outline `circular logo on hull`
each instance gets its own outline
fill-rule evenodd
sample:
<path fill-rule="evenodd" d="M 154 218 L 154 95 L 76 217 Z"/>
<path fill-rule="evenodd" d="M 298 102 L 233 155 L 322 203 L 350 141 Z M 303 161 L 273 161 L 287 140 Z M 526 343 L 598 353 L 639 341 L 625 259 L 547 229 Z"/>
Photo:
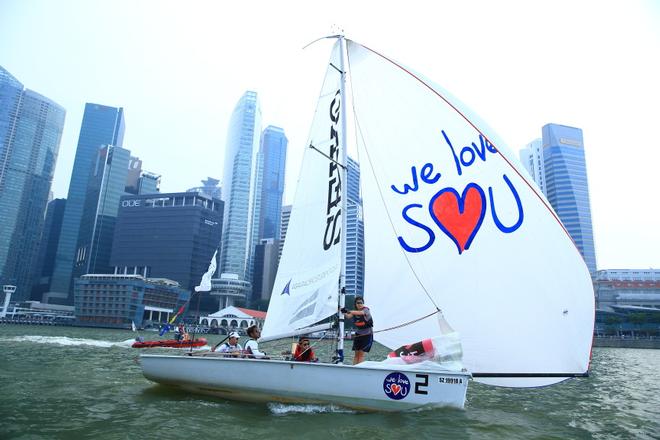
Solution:
<path fill-rule="evenodd" d="M 383 389 L 388 398 L 395 400 L 400 400 L 405 398 L 409 393 L 411 384 L 409 379 L 405 374 L 398 372 L 393 372 L 386 376 L 383 383 Z"/>

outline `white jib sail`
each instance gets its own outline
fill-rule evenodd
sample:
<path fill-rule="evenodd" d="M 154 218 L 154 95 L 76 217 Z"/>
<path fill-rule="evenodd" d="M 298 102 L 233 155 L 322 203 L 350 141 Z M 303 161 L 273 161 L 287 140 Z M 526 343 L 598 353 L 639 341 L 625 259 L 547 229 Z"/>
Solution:
<path fill-rule="evenodd" d="M 440 334 L 435 315 L 394 330 L 380 331 L 430 315 L 438 306 L 462 340 L 464 366 L 480 381 L 503 386 L 540 386 L 564 380 L 561 375 L 581 374 L 588 370 L 594 318 L 594 295 L 589 273 L 578 251 L 547 202 L 523 176 L 520 165 L 497 136 L 444 91 L 397 64 L 356 43 L 348 41 L 348 56 L 360 148 L 365 232 L 365 298 L 375 320 L 375 339 L 391 348 Z"/>
<path fill-rule="evenodd" d="M 273 288 L 262 335 L 263 340 L 276 339 L 281 336 L 312 325 L 337 312 L 338 296 L 338 283 L 341 265 L 341 240 L 343 240 L 341 202 L 343 183 L 340 179 L 340 142 L 342 138 L 340 130 L 340 100 L 339 91 L 341 76 L 339 69 L 339 43 L 334 46 L 326 73 L 303 159 L 282 255 Z"/>

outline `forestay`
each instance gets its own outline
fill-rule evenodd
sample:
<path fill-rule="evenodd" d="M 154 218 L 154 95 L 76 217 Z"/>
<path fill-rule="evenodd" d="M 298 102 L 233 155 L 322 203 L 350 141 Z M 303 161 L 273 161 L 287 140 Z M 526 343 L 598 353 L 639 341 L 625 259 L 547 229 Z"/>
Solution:
<path fill-rule="evenodd" d="M 341 131 L 340 124 L 340 99 L 339 42 L 333 49 L 316 110 L 303 160 L 282 255 L 272 293 L 261 339 L 268 340 L 296 333 L 296 330 L 307 327 L 337 313 L 338 295 L 338 283 L 341 266 L 341 242 L 343 238 L 341 208 L 342 185 L 339 168 Z"/>
<path fill-rule="evenodd" d="M 566 375 L 582 374 L 588 369 L 594 317 L 594 297 L 589 273 L 576 247 L 547 202 L 500 139 L 448 93 L 396 63 L 356 43 L 348 41 L 348 57 L 361 160 L 365 234 L 365 295 L 375 320 L 375 339 L 391 349 L 440 334 L 436 305 L 462 339 L 464 365 L 480 381 L 503 386 L 537 386 L 559 382 Z M 279 276 L 273 296 L 280 301 L 282 287 L 291 276 Z M 391 331 L 386 329 L 427 317 Z"/>

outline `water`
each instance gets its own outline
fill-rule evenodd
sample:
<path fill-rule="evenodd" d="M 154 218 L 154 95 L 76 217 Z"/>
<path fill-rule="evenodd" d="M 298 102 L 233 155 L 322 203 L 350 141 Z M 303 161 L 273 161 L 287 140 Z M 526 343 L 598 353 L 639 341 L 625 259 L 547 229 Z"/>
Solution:
<path fill-rule="evenodd" d="M 137 361 L 138 350 L 130 348 L 133 336 L 132 332 L 64 327 L 37 327 L 2 325 L 0 329 L 0 381 L 0 439 L 36 439 L 233 438 L 267 439 L 280 438 L 354 438 L 541 439 L 590 439 L 623 438 L 660 439 L 660 350 L 612 349 L 594 349 L 591 378 L 572 380 L 549 388 L 514 390 L 488 387 L 474 382 L 470 383 L 465 410 L 443 409 L 395 414 L 355 412 L 337 407 L 317 405 L 248 404 L 182 393 L 156 385 L 144 379 Z M 210 335 L 210 343 L 218 342 L 222 337 Z M 144 333 L 148 340 L 156 333 Z"/>

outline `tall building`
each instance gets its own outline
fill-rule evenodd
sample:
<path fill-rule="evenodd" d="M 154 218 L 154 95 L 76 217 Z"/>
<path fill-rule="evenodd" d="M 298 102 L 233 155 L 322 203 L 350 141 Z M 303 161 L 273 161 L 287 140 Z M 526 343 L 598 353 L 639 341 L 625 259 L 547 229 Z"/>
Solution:
<path fill-rule="evenodd" d="M 146 171 L 142 171 L 139 179 L 138 186 L 138 190 L 137 194 L 155 194 L 160 192 L 161 176 L 157 174 Z"/>
<path fill-rule="evenodd" d="M 346 248 L 346 271 L 345 275 L 346 279 L 346 293 L 350 295 L 363 295 L 364 291 L 364 226 L 362 214 L 362 201 L 360 197 L 360 166 L 356 161 L 347 156 L 347 193 Z"/>
<path fill-rule="evenodd" d="M 542 138 L 529 143 L 520 153 L 521 161 L 545 195 L 575 243 L 593 276 L 596 271 L 596 261 L 586 168 L 582 129 L 556 124 L 547 124 L 542 129 Z"/>
<path fill-rule="evenodd" d="M 121 147 L 109 145 L 100 148 L 88 183 L 88 189 L 79 231 L 76 257 L 74 263 L 73 277 L 77 278 L 85 274 L 102 274 L 113 273 L 109 263 L 114 233 L 120 202 L 120 197 L 124 195 L 129 181 L 129 164 L 131 160 L 130 151 Z M 136 189 L 137 183 L 129 187 Z"/>
<path fill-rule="evenodd" d="M 234 109 L 229 125 L 225 157 L 222 191 L 222 198 L 225 203 L 225 213 L 223 227 L 222 249 L 220 263 L 221 273 L 234 274 L 239 281 L 251 281 L 250 267 L 251 255 L 253 249 L 253 230 L 258 212 L 255 208 L 255 199 L 258 193 L 257 189 L 258 167 L 257 154 L 259 150 L 259 143 L 261 120 L 261 113 L 256 92 L 247 91 L 241 98 Z"/>
<path fill-rule="evenodd" d="M 261 188 L 259 226 L 259 240 L 271 238 L 280 239 L 280 229 L 283 191 L 284 193 L 286 156 L 288 141 L 283 129 L 275 126 L 268 126 L 262 133 L 261 141 L 260 156 L 262 163 L 260 184 Z"/>
<path fill-rule="evenodd" d="M 57 251 L 66 201 L 66 199 L 55 199 L 48 203 L 39 253 L 39 259 L 36 267 L 37 271 L 37 278 L 32 290 L 32 299 L 41 301 L 42 295 L 48 291 L 54 267 L 55 259 L 55 255 Z"/>
<path fill-rule="evenodd" d="M 266 306 L 272 291 L 278 266 L 279 246 L 279 239 L 267 238 L 269 239 L 262 239 L 255 249 L 254 265 L 253 300 L 255 302 L 261 301 L 261 306 Z"/>
<path fill-rule="evenodd" d="M 125 196 L 121 198 L 118 218 L 114 234 L 110 263 L 115 274 L 136 274 L 152 278 L 166 278 L 178 282 L 184 289 L 193 290 L 207 270 L 211 258 L 220 245 L 223 211 L 223 201 L 195 192 L 168 193 L 132 196 Z M 205 293 L 200 295 L 200 310 L 217 312 L 218 300 Z M 194 307 L 198 306 L 195 298 Z"/>
<path fill-rule="evenodd" d="M 47 302 L 73 304 L 72 283 L 75 258 L 81 251 L 78 246 L 79 233 L 83 216 L 83 211 L 87 203 L 88 184 L 98 156 L 98 150 L 104 145 L 122 146 L 125 128 L 123 109 L 96 104 L 86 103 L 68 193 L 67 200 L 56 258 L 52 282 L 46 298 Z"/>
<path fill-rule="evenodd" d="M 292 205 L 287 205 L 283 206 L 282 205 L 281 214 L 280 233 L 280 237 L 278 261 L 281 257 L 282 252 L 286 236 L 292 208 Z"/>
<path fill-rule="evenodd" d="M 59 149 L 66 111 L 53 101 L 33 91 L 24 88 L 22 84 L 6 70 L 0 66 L 0 218 L 0 285 L 16 285 L 14 299 L 18 301 L 29 299 L 34 280 L 45 213 Z"/>

